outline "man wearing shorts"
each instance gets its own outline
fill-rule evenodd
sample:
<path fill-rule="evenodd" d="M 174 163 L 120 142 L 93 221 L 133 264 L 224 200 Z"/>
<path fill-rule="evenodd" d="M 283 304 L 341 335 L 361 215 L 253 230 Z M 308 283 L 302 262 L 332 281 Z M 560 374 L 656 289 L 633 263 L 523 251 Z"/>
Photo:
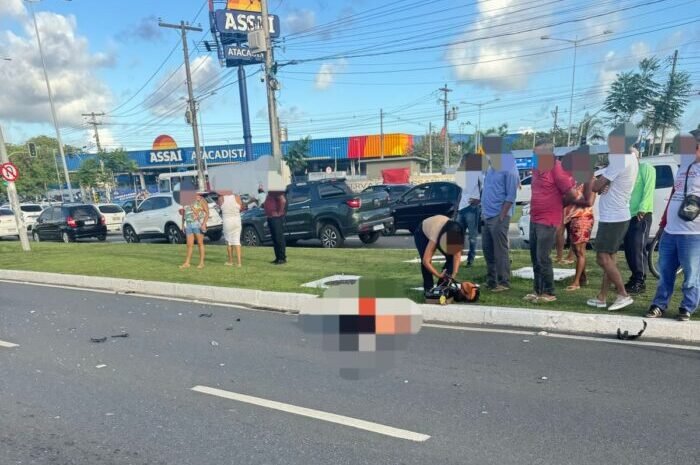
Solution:
<path fill-rule="evenodd" d="M 611 311 L 619 310 L 632 304 L 633 300 L 627 293 L 619 270 L 616 263 L 616 255 L 623 242 L 629 226 L 630 216 L 630 198 L 636 182 L 639 166 L 637 156 L 630 150 L 637 138 L 636 129 L 631 123 L 625 123 L 614 129 L 608 137 L 609 163 L 601 175 L 593 184 L 593 191 L 600 194 L 599 207 L 600 216 L 598 230 L 595 243 L 596 261 L 604 272 L 599 295 L 587 301 L 587 305 L 599 308 L 606 308 Z M 615 301 L 607 308 L 607 296 L 610 283 L 615 286 L 617 294 Z"/>

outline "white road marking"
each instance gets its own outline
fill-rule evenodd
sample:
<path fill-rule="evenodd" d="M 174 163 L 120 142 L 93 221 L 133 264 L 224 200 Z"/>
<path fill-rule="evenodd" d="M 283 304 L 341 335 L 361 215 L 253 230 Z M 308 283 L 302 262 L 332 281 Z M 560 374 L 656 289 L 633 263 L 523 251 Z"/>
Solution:
<path fill-rule="evenodd" d="M 326 412 L 292 405 L 251 396 L 218 389 L 205 386 L 196 386 L 190 389 L 197 392 L 267 408 L 281 411 L 319 420 L 338 424 L 397 438 L 419 442 L 423 442 L 430 438 L 430 436 L 384 425 Z"/>
<path fill-rule="evenodd" d="M 19 345 L 17 344 L 12 343 L 0 340 L 0 347 L 7 348 L 12 348 L 19 347 Z"/>
<path fill-rule="evenodd" d="M 696 346 L 666 343 L 622 340 L 610 338 L 591 336 L 572 335 L 566 334 L 548 333 L 544 335 L 539 334 L 540 331 L 512 330 L 506 329 L 486 328 L 482 328 L 436 324 L 423 323 L 422 327 L 466 331 L 511 334 L 557 338 L 589 341 L 628 345 L 667 348 L 696 351 L 700 351 L 700 346 Z"/>

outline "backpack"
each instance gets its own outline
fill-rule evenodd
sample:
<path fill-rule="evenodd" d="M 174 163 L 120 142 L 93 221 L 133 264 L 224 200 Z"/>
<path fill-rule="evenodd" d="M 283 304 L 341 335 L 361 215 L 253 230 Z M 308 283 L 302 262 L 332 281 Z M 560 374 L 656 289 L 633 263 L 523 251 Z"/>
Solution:
<path fill-rule="evenodd" d="M 447 281 L 441 281 L 427 292 L 425 294 L 426 303 L 443 305 L 450 304 L 454 302 L 466 302 L 470 303 L 477 302 L 480 296 L 480 285 L 466 281 L 460 283 L 453 280 Z"/>

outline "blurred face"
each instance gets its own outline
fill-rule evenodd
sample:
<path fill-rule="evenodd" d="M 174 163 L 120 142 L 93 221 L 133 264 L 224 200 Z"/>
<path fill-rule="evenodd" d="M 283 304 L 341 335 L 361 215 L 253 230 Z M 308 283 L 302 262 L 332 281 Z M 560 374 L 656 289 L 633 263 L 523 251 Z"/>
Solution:
<path fill-rule="evenodd" d="M 553 148 L 551 144 L 544 144 L 536 147 L 534 152 L 535 156 L 534 164 L 537 169 L 544 172 L 549 171 L 554 167 L 555 157 L 553 152 Z"/>

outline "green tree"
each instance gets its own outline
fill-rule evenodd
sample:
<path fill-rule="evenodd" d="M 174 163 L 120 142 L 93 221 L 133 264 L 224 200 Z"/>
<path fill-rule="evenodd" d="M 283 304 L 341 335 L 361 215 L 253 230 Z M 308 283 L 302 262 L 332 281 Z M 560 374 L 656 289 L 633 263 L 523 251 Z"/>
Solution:
<path fill-rule="evenodd" d="M 486 136 L 500 136 L 504 137 L 508 135 L 508 123 L 504 123 L 497 127 L 492 127 L 484 131 L 483 134 Z"/>
<path fill-rule="evenodd" d="M 302 173 L 307 166 L 310 149 L 310 135 L 295 142 L 289 149 L 283 158 L 289 167 L 294 179 L 298 173 Z"/>
<path fill-rule="evenodd" d="M 604 143 L 607 139 L 607 135 L 604 126 L 603 120 L 586 112 L 582 120 L 577 127 L 581 138 L 585 137 L 586 141 L 589 143 Z M 581 141 L 575 141 L 577 144 Z"/>
<path fill-rule="evenodd" d="M 432 149 L 432 164 L 433 172 L 441 172 L 444 167 L 444 150 L 445 144 L 444 139 L 440 133 L 434 132 L 430 135 L 421 138 L 419 142 L 414 145 L 408 155 L 423 158 L 427 161 L 422 163 L 423 167 L 427 169 L 431 155 Z M 448 166 L 454 167 L 460 160 L 463 153 L 474 150 L 473 143 L 461 144 L 450 141 Z"/>
<path fill-rule="evenodd" d="M 631 121 L 634 117 L 645 113 L 659 94 L 659 87 L 656 77 L 661 66 L 659 58 L 654 57 L 641 60 L 636 71 L 626 71 L 617 75 L 608 92 L 603 108 L 608 115 L 608 123 L 612 126 Z"/>

